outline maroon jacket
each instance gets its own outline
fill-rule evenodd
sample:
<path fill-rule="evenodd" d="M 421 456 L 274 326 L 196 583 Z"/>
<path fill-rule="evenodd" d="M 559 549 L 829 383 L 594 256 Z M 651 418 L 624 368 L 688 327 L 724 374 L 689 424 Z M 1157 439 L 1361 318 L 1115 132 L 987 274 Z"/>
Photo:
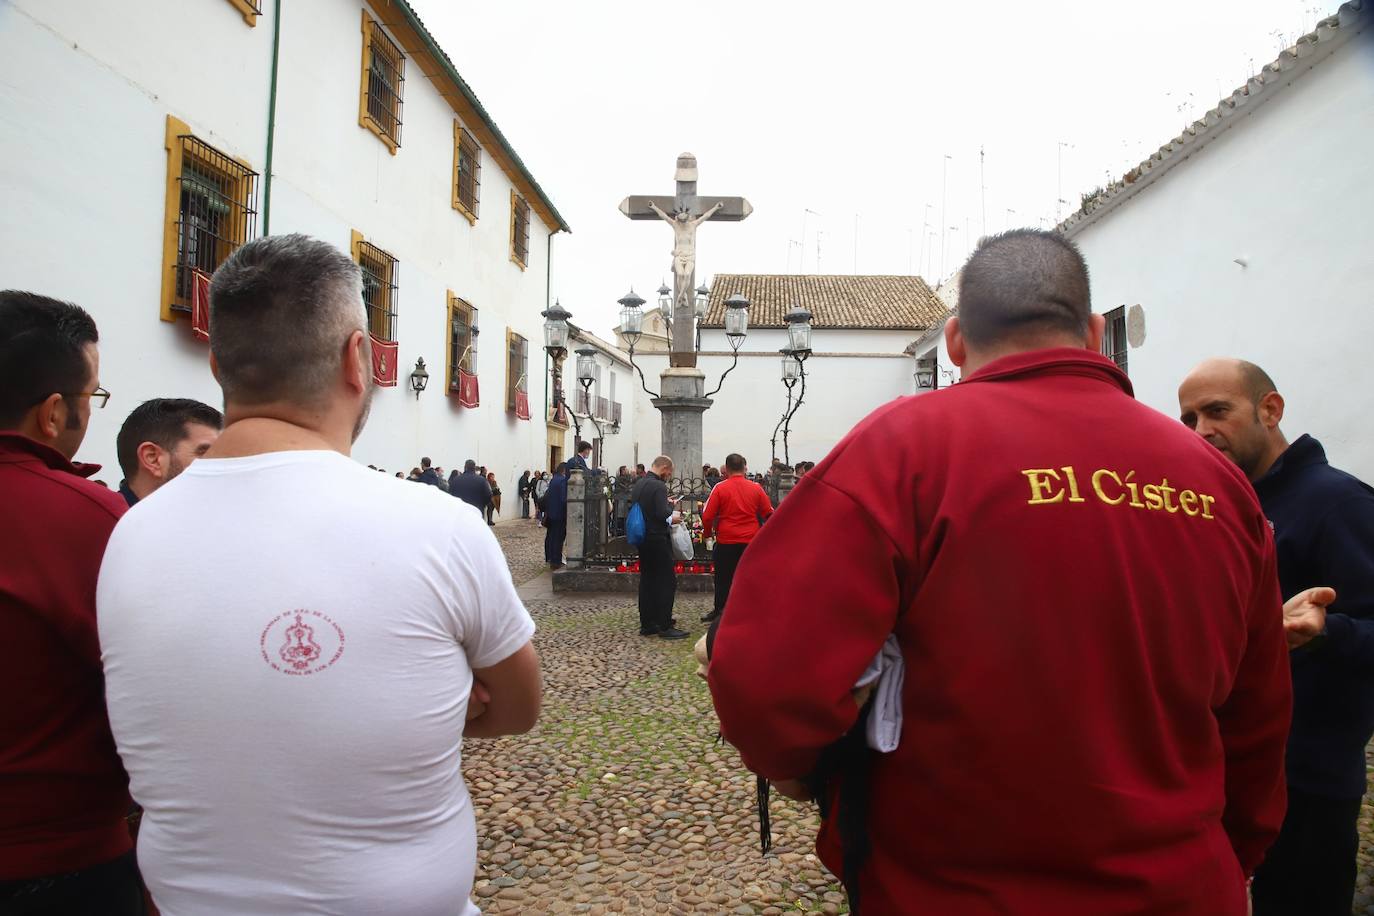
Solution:
<path fill-rule="evenodd" d="M 1157 913 L 1238 916 L 1246 912 L 1244 883 L 1276 836 L 1285 808 L 1283 756 L 1292 697 L 1272 538 L 1249 483 L 1220 453 L 1176 421 L 1135 402 L 1127 379 L 1111 362 L 1084 350 L 1052 349 L 998 359 L 950 389 L 895 401 L 867 418 L 799 483 L 744 555 L 716 641 L 709 679 L 725 736 L 753 770 L 772 778 L 800 778 L 857 717 L 849 690 L 889 634 L 895 631 L 905 659 L 904 724 L 898 749 L 871 759 L 868 822 L 873 849 L 860 885 L 865 913 L 1080 914 Z M 823 826 L 818 849 L 829 868 L 841 874 L 833 818 Z"/>
<path fill-rule="evenodd" d="M 130 804 L 126 775 L 116 752 L 107 718 L 95 612 L 96 583 L 106 544 L 115 524 L 128 507 L 119 495 L 83 479 L 99 469 L 93 465 L 74 465 L 56 451 L 14 432 L 0 432 L 0 503 L 5 510 L 0 530 L 0 741 L 0 880 L 28 878 L 76 870 L 116 858 L 132 847 L 125 819 Z"/>

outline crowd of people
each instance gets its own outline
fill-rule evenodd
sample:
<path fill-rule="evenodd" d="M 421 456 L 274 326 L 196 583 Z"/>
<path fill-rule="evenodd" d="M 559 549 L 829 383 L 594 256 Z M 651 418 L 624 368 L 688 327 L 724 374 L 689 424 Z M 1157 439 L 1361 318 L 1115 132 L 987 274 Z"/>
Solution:
<path fill-rule="evenodd" d="M 740 454 L 726 456 L 700 515 L 715 558 L 716 592 L 701 653 L 721 731 L 750 769 L 786 795 L 820 804 L 820 857 L 842 879 L 855 913 L 1243 914 L 1346 915 L 1352 907 L 1366 746 L 1374 732 L 1374 489 L 1329 465 L 1318 441 L 1281 432 L 1285 403 L 1267 372 L 1241 359 L 1208 360 L 1179 382 L 1179 422 L 1135 402 L 1128 377 L 1099 353 L 1104 319 L 1091 311 L 1087 267 L 1075 246 L 1057 234 L 1018 229 L 983 241 L 962 270 L 959 313 L 944 328 L 959 385 L 882 406 L 800 479 L 776 510 Z M 350 459 L 374 392 L 359 269 L 346 252 L 302 235 L 245 243 L 212 276 L 211 351 L 225 410 L 176 398 L 140 404 L 118 434 L 119 493 L 92 482 L 96 468 L 75 461 L 93 410 L 103 408 L 97 325 L 82 307 L 29 292 L 0 291 L 0 662 L 0 914 L 145 914 L 145 891 L 166 916 L 325 913 L 470 914 L 477 828 L 462 774 L 462 740 L 525 732 L 538 721 L 542 686 L 533 628 L 490 527 L 500 493 L 475 460 L 447 477 L 425 457 L 405 486 Z M 640 634 L 674 641 L 689 635 L 674 619 L 672 460 L 630 470 L 625 524 L 641 521 Z M 562 564 L 569 470 L 587 468 L 585 443 L 550 475 L 522 473 L 516 492 L 541 517 L 551 567 Z"/>

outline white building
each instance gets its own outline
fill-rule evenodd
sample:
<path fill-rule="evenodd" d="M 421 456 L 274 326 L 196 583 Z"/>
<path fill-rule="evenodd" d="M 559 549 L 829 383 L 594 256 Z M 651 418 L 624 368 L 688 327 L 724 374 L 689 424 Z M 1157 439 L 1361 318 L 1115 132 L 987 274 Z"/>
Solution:
<path fill-rule="evenodd" d="M 547 424 L 548 391 L 528 382 L 530 360 L 538 373 L 553 234 L 568 226 L 405 0 L 289 0 L 278 23 L 263 0 L 144 0 L 136 6 L 99 0 L 0 0 L 0 162 L 0 193 L 8 201 L 0 225 L 0 274 L 5 285 L 76 301 L 93 313 L 101 332 L 101 381 L 114 395 L 107 410 L 97 411 L 79 458 L 106 464 L 102 479 L 119 482 L 113 441 L 125 415 L 147 397 L 184 395 L 218 405 L 221 396 L 207 368 L 207 347 L 191 335 L 192 269 L 211 271 L 237 246 L 258 235 L 304 232 L 351 252 L 363 267 L 370 328 L 377 338 L 397 342 L 396 386 L 377 391 L 369 424 L 353 450 L 356 460 L 406 472 L 425 454 L 447 468 L 472 456 L 494 470 L 505 487 L 526 467 L 543 467 L 563 430 Z M 460 404 L 459 368 L 477 376 L 480 407 Z M 409 375 L 422 357 L 429 372 L 428 389 L 416 396 Z"/>
<path fill-rule="evenodd" d="M 560 369 L 567 410 L 556 412 L 555 419 L 566 417 L 572 428 L 560 453 L 560 461 L 575 453 L 577 434 L 593 446 L 591 467 L 608 469 L 613 475 L 622 464 L 632 468 L 639 461 L 633 400 L 637 381 L 626 353 L 593 333 L 570 323 L 570 353 Z M 582 354 L 591 358 L 590 386 L 578 382 L 580 369 L 578 359 Z M 577 351 L 593 351 L 588 354 Z"/>
<path fill-rule="evenodd" d="M 1334 465 L 1374 481 L 1374 363 L 1368 354 L 1374 286 L 1369 247 L 1374 190 L 1374 2 L 1359 0 L 1346 4 L 1191 127 L 1113 185 L 1085 196 L 1085 206 L 1063 223 L 1060 230 L 1080 245 L 1090 268 L 1095 307 L 1110 316 L 1109 348 L 1131 377 L 1138 399 L 1174 417 L 1178 414 L 1176 387 L 1193 364 L 1210 355 L 1241 356 L 1267 369 L 1287 401 L 1283 428 L 1291 439 L 1307 431 L 1323 442 Z"/>
<path fill-rule="evenodd" d="M 743 453 L 754 471 L 766 470 L 772 457 L 818 461 L 871 411 L 896 397 L 917 393 L 911 340 L 942 324 L 949 312 L 919 276 L 720 274 L 714 277 L 706 317 L 701 323 L 701 351 L 697 364 L 706 375 L 707 394 L 721 384 L 703 423 L 704 461 L 719 467 L 730 452 Z M 788 392 L 781 379 L 781 349 L 788 344 L 783 316 L 795 305 L 813 313 L 812 355 L 805 362 L 805 394 L 791 421 L 786 451 L 779 423 L 788 405 Z M 636 380 L 634 406 L 641 462 L 658 454 L 661 443 L 660 416 Z M 748 333 L 736 361 L 724 331 L 725 299 L 737 293 L 750 300 Z M 657 390 L 667 353 L 641 353 L 637 347 L 634 357 L 651 389 Z M 679 470 L 686 477 L 701 473 L 698 468 Z M 793 400 L 801 394 L 800 382 L 792 391 Z"/>

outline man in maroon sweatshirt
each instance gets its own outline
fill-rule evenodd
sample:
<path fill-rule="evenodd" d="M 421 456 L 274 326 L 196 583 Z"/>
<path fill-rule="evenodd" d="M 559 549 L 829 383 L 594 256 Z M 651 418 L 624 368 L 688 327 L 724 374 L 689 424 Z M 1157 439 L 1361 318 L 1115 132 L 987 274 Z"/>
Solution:
<path fill-rule="evenodd" d="M 96 325 L 81 307 L 28 293 L 0 291 L 0 502 L 6 513 L 0 528 L 0 828 L 0 912 L 116 916 L 144 912 L 126 819 L 130 803 L 125 772 L 117 755 L 107 719 L 95 613 L 96 582 L 106 542 L 127 505 L 120 496 L 85 479 L 100 468 L 71 461 L 85 436 L 92 407 L 103 407 L 110 394 L 100 387 Z"/>
<path fill-rule="evenodd" d="M 905 663 L 900 744 L 889 754 L 864 751 L 863 767 L 845 778 L 864 783 L 868 804 L 837 810 L 834 782 L 827 784 L 828 813 L 817 846 L 829 869 L 844 876 L 838 827 L 855 813 L 869 851 L 848 884 L 866 913 L 1240 915 L 1246 913 L 1246 883 L 1277 833 L 1284 811 L 1283 758 L 1291 695 L 1272 537 L 1250 486 L 1232 465 L 1176 421 L 1135 402 L 1127 376 L 1098 353 L 1104 319 L 1091 313 L 1086 265 L 1073 244 L 1054 234 L 1019 229 L 983 242 L 963 270 L 958 316 L 945 327 L 950 355 L 965 371 L 959 386 L 887 404 L 858 425 L 795 489 L 754 541 L 738 569 L 708 675 L 724 735 L 754 770 L 791 795 L 861 715 L 850 689 L 892 633 Z"/>

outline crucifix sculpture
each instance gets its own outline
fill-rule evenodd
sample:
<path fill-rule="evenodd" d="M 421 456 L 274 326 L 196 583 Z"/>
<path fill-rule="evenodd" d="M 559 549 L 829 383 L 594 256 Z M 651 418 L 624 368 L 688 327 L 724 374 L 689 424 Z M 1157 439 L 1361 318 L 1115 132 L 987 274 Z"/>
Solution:
<path fill-rule="evenodd" d="M 620 203 L 620 211 L 632 220 L 664 220 L 672 226 L 674 233 L 672 268 L 674 279 L 670 367 L 696 367 L 695 320 L 692 304 L 695 281 L 695 237 L 698 226 L 704 221 L 741 221 L 752 213 L 752 206 L 743 197 L 701 197 L 696 194 L 697 174 L 696 158 L 690 153 L 683 153 L 677 160 L 675 196 L 629 196 Z"/>

